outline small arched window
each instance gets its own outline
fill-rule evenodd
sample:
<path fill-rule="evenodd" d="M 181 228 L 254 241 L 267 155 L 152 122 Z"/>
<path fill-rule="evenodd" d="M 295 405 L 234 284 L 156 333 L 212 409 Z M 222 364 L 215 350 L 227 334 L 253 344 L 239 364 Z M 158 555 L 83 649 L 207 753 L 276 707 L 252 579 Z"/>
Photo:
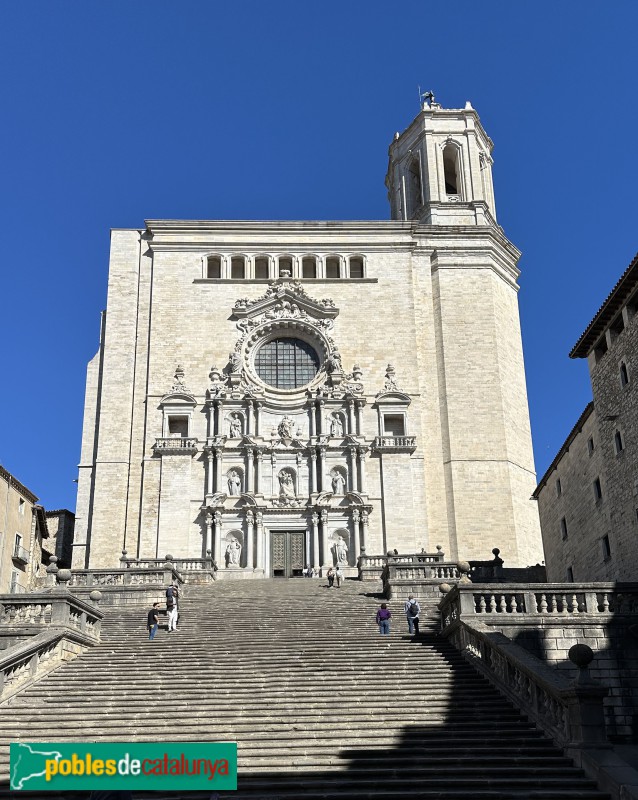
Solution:
<path fill-rule="evenodd" d="M 231 260 L 231 279 L 245 279 L 245 261 L 244 257 L 233 257 Z"/>
<path fill-rule="evenodd" d="M 411 217 L 423 203 L 422 187 L 420 165 L 417 158 L 413 158 L 408 169 L 410 215 Z"/>
<path fill-rule="evenodd" d="M 284 256 L 279 258 L 278 265 L 278 271 L 279 277 L 292 277 L 292 258 L 288 256 Z"/>
<path fill-rule="evenodd" d="M 217 279 L 221 278 L 221 256 L 210 256 L 207 260 L 207 279 Z"/>
<path fill-rule="evenodd" d="M 269 261 L 267 257 L 257 257 L 255 260 L 255 279 L 269 279 Z"/>
<path fill-rule="evenodd" d="M 339 257 L 331 257 L 326 258 L 326 278 L 331 279 L 336 279 L 340 278 L 340 261 Z"/>
<path fill-rule="evenodd" d="M 354 256 L 349 259 L 349 274 L 350 278 L 364 278 L 364 262 L 362 257 Z"/>
<path fill-rule="evenodd" d="M 458 162 L 458 150 L 453 144 L 447 144 L 443 151 L 443 162 L 444 170 L 445 190 L 447 195 L 454 195 L 458 196 L 461 194 L 460 189 Z"/>
<path fill-rule="evenodd" d="M 302 261 L 302 277 L 307 278 L 317 278 L 317 267 L 316 258 L 313 256 L 305 256 Z"/>

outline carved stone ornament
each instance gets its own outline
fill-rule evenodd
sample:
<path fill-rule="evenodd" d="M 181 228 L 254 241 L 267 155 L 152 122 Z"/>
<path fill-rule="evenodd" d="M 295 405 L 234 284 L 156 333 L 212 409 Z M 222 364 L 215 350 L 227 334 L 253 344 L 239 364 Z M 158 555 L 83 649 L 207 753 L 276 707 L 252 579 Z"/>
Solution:
<path fill-rule="evenodd" d="M 161 403 L 176 399 L 185 401 L 189 403 L 196 404 L 195 399 L 191 391 L 187 387 L 184 381 L 185 373 L 181 365 L 177 365 L 174 375 L 174 381 L 168 393 L 161 398 Z"/>
<path fill-rule="evenodd" d="M 384 389 L 387 391 L 400 391 L 399 387 L 396 380 L 396 371 L 393 365 L 388 364 L 386 368 L 386 373 L 385 378 Z"/>

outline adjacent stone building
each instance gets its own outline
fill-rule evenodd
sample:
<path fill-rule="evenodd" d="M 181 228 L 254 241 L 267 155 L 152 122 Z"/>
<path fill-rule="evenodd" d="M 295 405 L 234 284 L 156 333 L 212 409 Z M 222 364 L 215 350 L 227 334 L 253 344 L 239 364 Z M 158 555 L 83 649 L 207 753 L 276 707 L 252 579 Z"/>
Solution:
<path fill-rule="evenodd" d="M 535 483 L 517 299 L 518 252 L 497 224 L 492 182 L 492 144 L 469 102 L 464 109 L 447 109 L 428 103 L 390 146 L 387 179 L 391 221 L 238 222 L 149 220 L 142 229 L 112 231 L 108 297 L 99 350 L 88 369 L 73 562 L 76 567 L 116 567 L 122 549 L 132 558 L 201 558 L 211 551 L 223 577 L 294 576 L 308 563 L 320 569 L 339 562 L 353 575 L 359 553 L 415 552 L 441 545 L 449 558 L 483 558 L 497 545 L 508 566 L 535 564 L 542 556 L 537 510 L 530 498 Z"/>
<path fill-rule="evenodd" d="M 0 593 L 23 593 L 34 589 L 35 580 L 49 562 L 50 553 L 47 540 L 49 536 L 44 508 L 38 504 L 38 498 L 9 472 L 0 465 L 0 511 L 1 515 L 0 536 Z"/>
<path fill-rule="evenodd" d="M 636 550 L 638 539 L 638 396 L 636 388 L 638 373 L 638 255 L 620 279 L 571 352 L 571 358 L 587 358 L 592 386 L 593 397 L 534 492 L 538 502 L 549 581 L 638 581 Z"/>

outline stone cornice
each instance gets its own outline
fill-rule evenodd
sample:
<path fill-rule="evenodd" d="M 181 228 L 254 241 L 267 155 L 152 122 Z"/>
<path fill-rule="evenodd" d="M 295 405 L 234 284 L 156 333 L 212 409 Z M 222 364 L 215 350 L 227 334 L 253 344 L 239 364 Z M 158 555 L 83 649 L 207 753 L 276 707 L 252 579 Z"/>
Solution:
<path fill-rule="evenodd" d="M 4 468 L 0 466 L 0 475 L 11 487 L 15 489 L 27 500 L 33 504 L 37 504 L 38 498 L 20 482 L 9 472 Z"/>

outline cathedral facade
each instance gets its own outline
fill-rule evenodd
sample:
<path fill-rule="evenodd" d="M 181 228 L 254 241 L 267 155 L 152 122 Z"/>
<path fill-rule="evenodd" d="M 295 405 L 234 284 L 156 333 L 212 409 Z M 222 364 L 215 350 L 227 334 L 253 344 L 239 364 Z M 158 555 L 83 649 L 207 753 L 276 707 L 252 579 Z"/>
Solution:
<path fill-rule="evenodd" d="M 354 575 L 359 554 L 432 551 L 439 545 L 449 559 L 482 559 L 496 546 L 509 567 L 540 562 L 542 551 L 536 504 L 530 499 L 535 483 L 517 299 L 518 253 L 497 224 L 492 184 L 492 143 L 471 106 L 447 110 L 431 102 L 391 144 L 386 182 L 391 208 L 390 221 L 237 222 L 148 220 L 143 229 L 112 231 L 107 309 L 103 318 L 100 347 L 88 370 L 73 563 L 75 567 L 115 567 L 123 549 L 130 558 L 201 558 L 211 553 L 222 577 L 295 576 L 308 564 L 321 570 L 338 563 Z"/>

